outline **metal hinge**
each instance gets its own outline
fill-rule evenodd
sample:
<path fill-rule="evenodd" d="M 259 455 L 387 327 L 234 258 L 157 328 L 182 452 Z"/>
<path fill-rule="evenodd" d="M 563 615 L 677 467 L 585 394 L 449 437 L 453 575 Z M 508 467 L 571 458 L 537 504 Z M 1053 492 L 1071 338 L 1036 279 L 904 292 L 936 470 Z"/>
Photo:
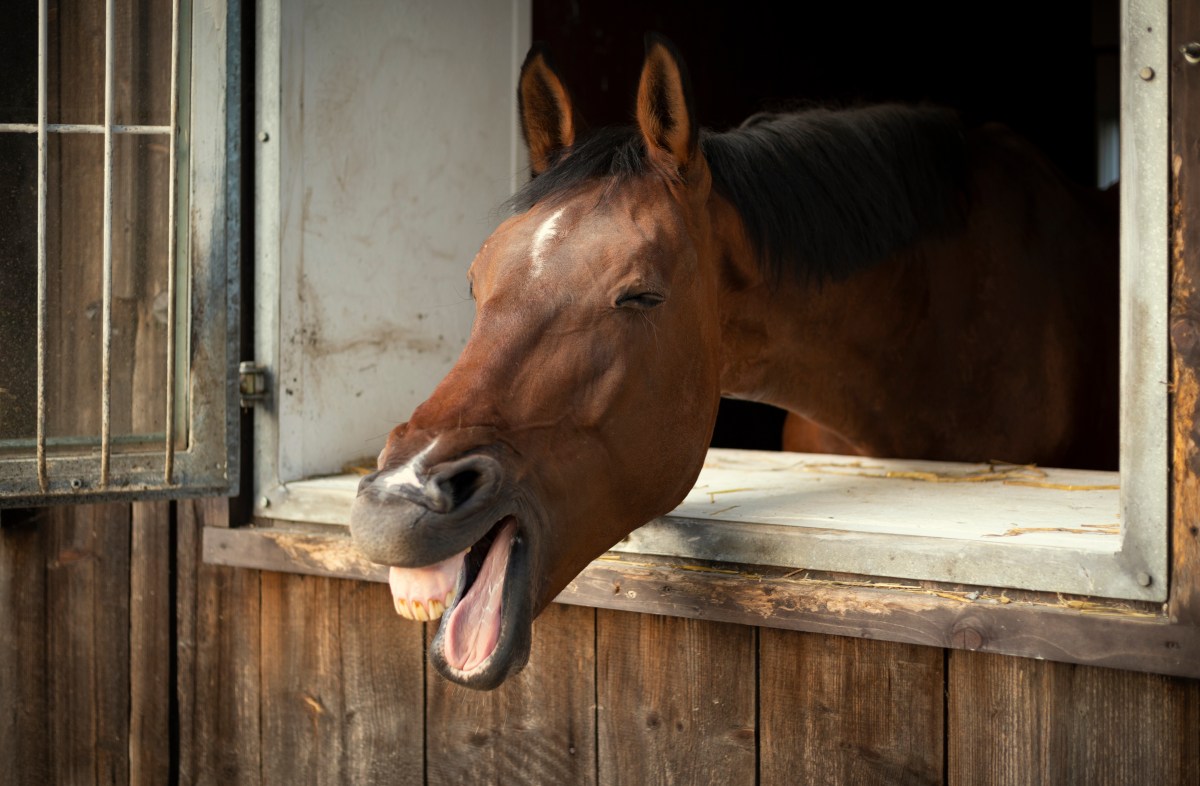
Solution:
<path fill-rule="evenodd" d="M 267 384 L 266 369 L 257 365 L 255 361 L 242 361 L 239 365 L 239 381 L 240 403 L 242 408 L 249 408 L 266 400 L 267 396 Z"/>

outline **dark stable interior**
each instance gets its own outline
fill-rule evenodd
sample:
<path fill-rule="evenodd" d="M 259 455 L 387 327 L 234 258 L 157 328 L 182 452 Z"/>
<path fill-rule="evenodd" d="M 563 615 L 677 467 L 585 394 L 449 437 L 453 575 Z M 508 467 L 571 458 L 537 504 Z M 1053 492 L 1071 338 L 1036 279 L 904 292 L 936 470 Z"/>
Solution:
<path fill-rule="evenodd" d="M 814 104 L 850 105 L 882 101 L 928 102 L 955 108 L 969 125 L 1001 121 L 1034 142 L 1071 178 L 1087 185 L 1097 183 L 1098 128 L 1118 118 L 1118 10 L 1116 0 L 1028 1 L 986 4 L 938 1 L 926 3 L 786 3 L 757 0 L 718 3 L 683 0 L 533 0 L 533 39 L 545 42 L 590 126 L 630 123 L 646 31 L 664 34 L 677 45 L 689 67 L 700 124 L 718 131 L 733 127 L 758 110 L 797 108 Z M 723 399 L 712 445 L 722 447 L 778 449 L 784 413 L 764 405 Z"/>

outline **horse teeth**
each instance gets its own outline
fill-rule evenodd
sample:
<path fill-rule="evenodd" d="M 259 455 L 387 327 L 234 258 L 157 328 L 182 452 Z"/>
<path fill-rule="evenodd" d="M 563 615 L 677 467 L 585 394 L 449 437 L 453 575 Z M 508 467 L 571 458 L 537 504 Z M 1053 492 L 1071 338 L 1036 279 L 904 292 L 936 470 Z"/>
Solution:
<path fill-rule="evenodd" d="M 433 621 L 439 619 L 450 606 L 454 599 L 455 593 L 452 589 L 441 599 L 434 598 L 424 602 L 397 597 L 393 597 L 394 606 L 397 613 L 403 618 L 420 621 Z"/>

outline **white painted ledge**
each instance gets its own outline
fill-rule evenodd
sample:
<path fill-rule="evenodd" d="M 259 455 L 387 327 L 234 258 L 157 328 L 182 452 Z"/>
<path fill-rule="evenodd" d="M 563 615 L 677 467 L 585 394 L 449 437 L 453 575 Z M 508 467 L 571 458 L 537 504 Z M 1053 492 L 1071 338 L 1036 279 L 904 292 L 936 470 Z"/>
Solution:
<path fill-rule="evenodd" d="M 1156 586 L 1144 587 L 1121 555 L 1123 536 L 1118 473 L 1015 466 L 853 458 L 840 456 L 713 449 L 692 492 L 675 511 L 638 529 L 615 547 L 613 551 L 978 585 L 1153 600 Z M 290 483 L 268 492 L 269 504 L 256 512 L 263 517 L 345 526 L 359 476 L 339 475 Z"/>

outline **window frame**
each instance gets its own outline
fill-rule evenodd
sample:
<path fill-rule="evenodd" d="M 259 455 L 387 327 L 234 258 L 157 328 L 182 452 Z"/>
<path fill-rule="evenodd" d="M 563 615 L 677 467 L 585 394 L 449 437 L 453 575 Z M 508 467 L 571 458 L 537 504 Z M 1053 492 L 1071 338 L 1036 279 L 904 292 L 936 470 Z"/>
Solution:
<path fill-rule="evenodd" d="M 167 349 L 174 359 L 173 411 L 165 446 L 151 450 L 112 451 L 108 458 L 108 483 L 103 482 L 103 455 L 45 456 L 45 482 L 40 481 L 37 455 L 0 458 L 0 507 L 236 494 L 239 480 L 237 379 L 239 287 L 239 181 L 241 85 L 239 67 L 240 1 L 214 5 L 178 0 L 177 101 L 174 118 L 176 220 L 171 235 L 175 249 L 174 346 Z M 174 426 L 186 428 L 186 448 L 171 447 Z"/>
<path fill-rule="evenodd" d="M 674 514 L 643 527 L 615 549 L 624 553 L 743 563 L 803 564 L 824 571 L 1106 597 L 1157 603 L 1167 599 L 1167 390 L 1166 386 L 1167 234 L 1167 89 L 1166 0 L 1128 0 L 1123 11 L 1121 48 L 1124 198 L 1122 205 L 1122 355 L 1133 359 L 1122 363 L 1121 543 L 1114 551 L 1094 553 L 1001 540 L 946 544 L 922 535 L 895 533 L 867 538 L 830 538 L 828 530 L 785 530 L 752 522 L 711 522 Z M 255 514 L 263 520 L 286 520 L 345 525 L 352 493 L 332 480 L 288 477 L 290 457 L 282 456 L 280 437 L 293 402 L 282 402 L 276 389 L 273 407 L 257 419 Z M 279 293 L 281 248 L 296 256 L 296 246 L 281 235 L 281 207 L 270 189 L 279 185 L 279 150 L 286 138 L 260 158 L 257 221 L 258 233 L 257 291 Z M 270 2 L 260 25 L 259 97 L 279 95 L 280 2 Z M 258 303 L 257 353 L 290 378 L 296 374 L 281 367 L 280 304 L 273 298 Z M 285 96 L 283 103 L 259 100 L 260 128 L 290 128 L 285 113 L 299 98 Z M 1148 80 L 1138 74 L 1145 63 L 1158 75 Z M 697 523 L 711 534 L 697 538 Z"/>

